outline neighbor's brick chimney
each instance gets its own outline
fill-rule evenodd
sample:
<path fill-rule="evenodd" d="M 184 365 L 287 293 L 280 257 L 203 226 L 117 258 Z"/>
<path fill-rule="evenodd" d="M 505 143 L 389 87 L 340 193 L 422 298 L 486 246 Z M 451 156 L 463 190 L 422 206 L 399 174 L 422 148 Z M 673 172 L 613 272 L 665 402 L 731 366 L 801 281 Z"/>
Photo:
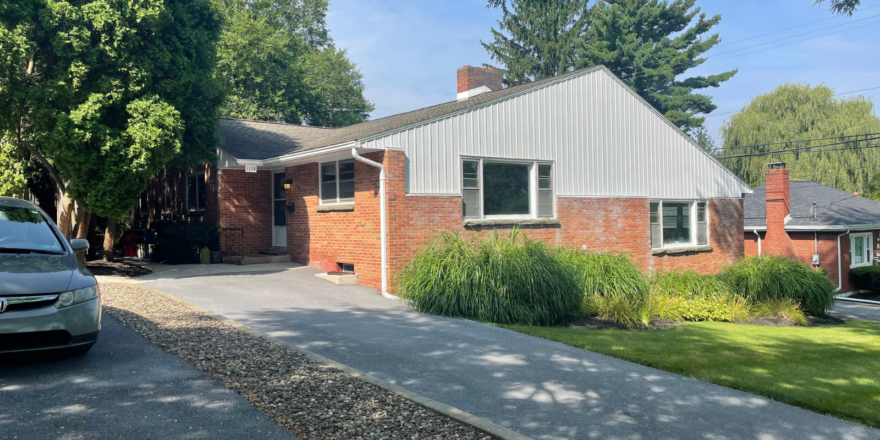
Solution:
<path fill-rule="evenodd" d="M 457 84 L 458 100 L 466 99 L 488 91 L 496 91 L 502 89 L 502 75 L 500 71 L 490 68 L 474 67 L 466 65 L 457 70 Z M 484 86 L 490 90 L 480 89 Z"/>
<path fill-rule="evenodd" d="M 767 230 L 763 248 L 763 253 L 775 255 L 780 255 L 792 258 L 796 257 L 793 244 L 785 229 L 785 224 L 790 212 L 789 172 L 783 163 L 768 164 L 768 168 L 765 172 L 766 212 Z"/>

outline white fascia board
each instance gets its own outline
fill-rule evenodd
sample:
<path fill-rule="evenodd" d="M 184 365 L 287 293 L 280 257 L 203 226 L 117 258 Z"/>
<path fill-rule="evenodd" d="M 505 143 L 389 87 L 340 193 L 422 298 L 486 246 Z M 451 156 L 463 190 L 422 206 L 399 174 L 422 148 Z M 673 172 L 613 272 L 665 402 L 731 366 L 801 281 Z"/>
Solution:
<path fill-rule="evenodd" d="M 845 231 L 849 230 L 853 231 L 872 230 L 880 229 L 880 224 L 864 224 L 862 225 L 814 225 L 816 226 L 806 225 L 786 226 L 784 230 L 789 231 L 800 232 L 803 231 Z M 755 230 L 762 231 L 766 231 L 766 226 L 762 226 L 754 227 L 744 226 L 744 231 L 749 232 Z"/>
<path fill-rule="evenodd" d="M 350 151 L 351 148 L 359 146 L 356 141 L 352 141 L 341 144 L 309 150 L 301 152 L 292 153 L 287 155 L 262 160 L 263 165 L 274 165 L 301 162 L 313 162 L 312 158 L 319 156 L 330 154 L 342 151 Z"/>

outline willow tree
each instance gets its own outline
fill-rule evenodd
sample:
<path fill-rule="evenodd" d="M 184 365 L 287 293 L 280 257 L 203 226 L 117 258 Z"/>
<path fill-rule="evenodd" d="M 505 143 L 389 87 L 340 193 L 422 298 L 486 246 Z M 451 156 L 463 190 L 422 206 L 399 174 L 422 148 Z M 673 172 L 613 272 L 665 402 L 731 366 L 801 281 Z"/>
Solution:
<path fill-rule="evenodd" d="M 59 225 L 68 234 L 74 200 L 85 211 L 114 219 L 127 213 L 148 184 L 148 179 L 173 158 L 189 165 L 212 160 L 217 143 L 217 109 L 223 97 L 212 75 L 215 67 L 215 45 L 221 25 L 208 0 L 22 0 L 0 3 L 0 138 L 5 161 L 36 161 L 53 179 L 61 195 Z M 19 173 L 1 173 L 0 178 L 10 180 L 2 185 L 14 185 Z M 109 236 L 116 232 L 108 226 Z"/>
<path fill-rule="evenodd" d="M 875 114 L 872 102 L 863 96 L 849 97 L 835 97 L 834 89 L 824 86 L 811 87 L 806 84 L 786 84 L 755 98 L 722 126 L 722 156 L 767 153 L 836 143 L 846 136 L 880 133 L 880 121 Z M 792 180 L 808 180 L 849 192 L 867 192 L 873 171 L 880 168 L 880 148 L 858 148 L 866 146 L 866 142 L 853 142 L 823 148 L 836 150 L 824 152 L 772 154 L 738 158 L 723 159 L 723 163 L 746 182 L 753 185 L 763 184 L 765 164 L 772 162 L 787 162 Z M 772 143 L 778 145 L 752 146 Z M 869 145 L 876 145 L 876 140 Z M 815 141 L 808 139 L 825 139 Z"/>

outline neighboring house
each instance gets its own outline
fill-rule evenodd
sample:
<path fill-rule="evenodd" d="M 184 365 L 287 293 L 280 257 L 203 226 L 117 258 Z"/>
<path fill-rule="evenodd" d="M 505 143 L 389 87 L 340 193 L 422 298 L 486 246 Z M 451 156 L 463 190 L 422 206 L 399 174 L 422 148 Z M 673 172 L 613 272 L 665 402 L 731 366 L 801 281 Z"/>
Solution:
<path fill-rule="evenodd" d="M 766 170 L 766 184 L 754 188 L 752 194 L 747 194 L 744 199 L 745 219 L 744 223 L 745 255 L 750 256 L 765 254 L 783 255 L 826 270 L 829 277 L 842 293 L 850 293 L 854 290 L 849 281 L 849 273 L 852 268 L 874 265 L 880 253 L 880 203 L 861 196 L 807 181 L 789 181 L 789 173 L 781 163 L 770 165 L 779 168 Z"/>
<path fill-rule="evenodd" d="M 422 244 L 440 230 L 469 231 L 508 230 L 516 225 L 529 235 L 556 245 L 596 251 L 627 251 L 644 270 L 680 268 L 709 273 L 743 256 L 743 196 L 750 188 L 685 135 L 604 67 L 589 68 L 503 90 L 499 71 L 466 66 L 458 70 L 458 100 L 348 127 L 331 129 L 238 120 L 222 120 L 219 129 L 224 141 L 217 163 L 195 173 L 158 174 L 145 201 L 143 215 L 135 215 L 135 227 L 146 227 L 164 214 L 169 217 L 197 216 L 225 228 L 243 228 L 246 254 L 276 248 L 287 252 L 294 260 L 325 270 L 355 270 L 363 284 L 388 292 L 396 274 Z"/>

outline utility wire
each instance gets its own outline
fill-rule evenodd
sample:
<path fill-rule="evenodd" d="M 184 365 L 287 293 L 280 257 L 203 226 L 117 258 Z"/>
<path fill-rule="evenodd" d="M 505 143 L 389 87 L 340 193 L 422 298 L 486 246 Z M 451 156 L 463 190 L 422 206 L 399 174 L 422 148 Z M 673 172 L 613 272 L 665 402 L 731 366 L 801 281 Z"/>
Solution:
<path fill-rule="evenodd" d="M 784 150 L 764 152 L 750 153 L 726 156 L 719 156 L 715 159 L 728 159 L 739 158 L 758 157 L 779 155 L 802 154 L 819 153 L 839 151 L 852 151 L 866 149 L 880 148 L 880 145 L 875 145 L 856 147 L 830 148 L 826 148 L 841 145 L 880 140 L 880 137 L 876 137 L 869 139 L 839 142 L 821 145 Z"/>
<path fill-rule="evenodd" d="M 779 145 L 788 145 L 794 143 L 803 143 L 819 141 L 835 140 L 839 140 L 853 138 L 862 138 L 861 140 L 867 139 L 870 136 L 880 136 L 880 132 L 874 133 L 867 133 L 855 135 L 841 136 L 835 136 L 820 138 L 804 139 L 800 140 L 782 141 L 778 142 L 757 144 L 725 147 L 717 147 L 708 151 L 718 151 L 730 149 L 755 148 Z M 855 139 L 852 141 L 860 141 L 860 139 Z"/>

